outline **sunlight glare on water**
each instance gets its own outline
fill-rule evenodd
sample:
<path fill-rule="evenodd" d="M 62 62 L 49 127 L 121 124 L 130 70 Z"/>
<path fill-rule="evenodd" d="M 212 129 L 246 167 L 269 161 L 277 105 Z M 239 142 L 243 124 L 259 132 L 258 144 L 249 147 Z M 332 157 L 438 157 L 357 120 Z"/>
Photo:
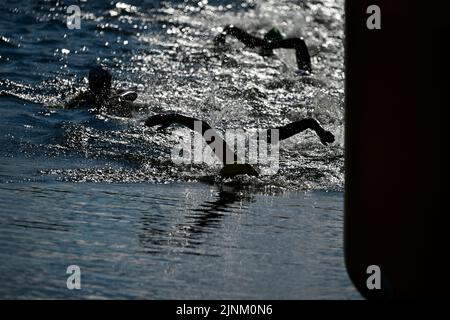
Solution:
<path fill-rule="evenodd" d="M 359 298 L 345 271 L 342 249 L 344 135 L 343 0 L 301 1 L 255 1 L 251 0 L 79 2 L 82 14 L 81 30 L 68 30 L 65 22 L 67 2 L 49 0 L 8 2 L 1 6 L 0 39 L 0 107 L 2 111 L 0 126 L 0 298 L 267 298 Z M 203 176 L 215 177 L 220 169 L 205 164 L 176 166 L 170 159 L 171 149 L 189 130 L 177 127 L 161 132 L 143 126 L 147 116 L 171 111 L 201 118 L 220 130 L 242 128 L 249 131 L 277 126 L 312 116 L 336 135 L 336 143 L 324 147 L 312 132 L 307 131 L 281 143 L 279 172 L 274 175 L 237 181 L 241 187 L 203 182 Z M 86 86 L 88 69 L 97 62 L 106 65 L 113 73 L 115 87 L 137 89 L 140 109 L 129 119 L 81 110 L 65 110 L 57 106 Z M 216 47 L 212 40 L 226 24 L 234 24 L 259 37 L 276 25 L 286 37 L 304 37 L 312 55 L 313 75 L 301 76 L 297 71 L 293 50 L 277 49 L 273 57 L 264 57 L 231 38 L 223 48 Z M 83 276 L 83 289 L 78 292 L 65 289 L 65 268 L 71 264 L 81 265 Z"/>

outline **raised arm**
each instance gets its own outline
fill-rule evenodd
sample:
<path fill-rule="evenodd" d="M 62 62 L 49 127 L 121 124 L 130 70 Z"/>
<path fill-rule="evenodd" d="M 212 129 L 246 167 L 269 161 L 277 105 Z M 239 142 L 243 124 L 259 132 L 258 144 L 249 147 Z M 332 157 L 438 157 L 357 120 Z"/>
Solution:
<path fill-rule="evenodd" d="M 279 48 L 295 49 L 297 64 L 299 69 L 304 70 L 310 72 L 312 71 L 311 62 L 311 58 L 307 47 L 305 42 L 303 38 L 289 38 L 285 39 L 269 41 L 265 44 L 265 48 L 271 50 Z"/>
<path fill-rule="evenodd" d="M 237 156 L 234 152 L 228 145 L 224 139 L 206 122 L 195 118 L 189 117 L 174 113 L 169 114 L 161 114 L 149 117 L 145 123 L 146 126 L 151 127 L 159 125 L 163 128 L 168 127 L 173 124 L 179 124 L 199 133 L 204 136 L 206 131 L 211 130 L 210 132 L 214 138 L 206 142 L 213 150 L 215 154 L 220 160 L 224 164 L 232 162 L 233 163 L 239 160 Z M 223 146 L 218 151 L 216 146 Z M 228 155 L 228 159 L 225 157 Z"/>
<path fill-rule="evenodd" d="M 214 40 L 217 43 L 221 44 L 225 43 L 226 37 L 228 35 L 234 36 L 236 38 L 247 46 L 251 48 L 258 47 L 263 47 L 266 42 L 265 40 L 257 37 L 253 36 L 250 34 L 239 28 L 232 25 L 226 25 L 223 30 Z"/>
<path fill-rule="evenodd" d="M 217 157 L 221 160 L 224 165 L 221 171 L 222 177 L 233 177 L 237 175 L 244 174 L 258 176 L 258 172 L 249 164 L 240 164 L 237 155 L 207 122 L 195 118 L 189 117 L 174 113 L 169 114 L 161 114 L 149 117 L 145 123 L 146 126 L 151 127 L 160 125 L 165 128 L 173 124 L 179 124 L 199 133 L 203 136 L 208 130 L 212 130 L 212 135 L 215 138 L 205 142 L 213 149 Z M 284 140 L 307 129 L 311 129 L 315 131 L 324 145 L 334 142 L 334 137 L 332 133 L 323 129 L 317 121 L 313 119 L 303 119 L 280 127 L 274 128 L 279 130 L 279 141 Z M 267 143 L 272 143 L 271 130 L 267 130 Z M 226 155 L 232 155 L 232 161 L 226 159 Z"/>
<path fill-rule="evenodd" d="M 279 130 L 279 141 L 284 140 L 292 136 L 302 132 L 308 129 L 314 130 L 319 137 L 322 144 L 326 145 L 335 141 L 334 135 L 330 132 L 325 130 L 316 120 L 311 118 L 307 118 L 287 124 L 287 125 L 275 128 Z M 271 143 L 271 132 L 272 131 L 268 130 L 267 141 L 269 143 Z"/>
<path fill-rule="evenodd" d="M 233 36 L 248 47 L 253 48 L 258 47 L 270 52 L 274 49 L 282 48 L 291 49 L 295 49 L 298 68 L 305 71 L 310 72 L 312 71 L 310 53 L 303 38 L 292 38 L 276 40 L 269 40 L 256 37 L 233 25 L 227 25 L 219 35 L 215 37 L 214 42 L 221 44 L 225 43 L 227 35 Z"/>

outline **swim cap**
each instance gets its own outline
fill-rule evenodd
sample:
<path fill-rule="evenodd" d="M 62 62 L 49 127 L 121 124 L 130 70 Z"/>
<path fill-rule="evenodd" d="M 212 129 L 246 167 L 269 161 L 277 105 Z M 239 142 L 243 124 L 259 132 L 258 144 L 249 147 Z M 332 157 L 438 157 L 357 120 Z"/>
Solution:
<path fill-rule="evenodd" d="M 108 90 L 111 88 L 112 76 L 109 70 L 105 69 L 107 68 L 103 66 L 95 66 L 90 69 L 89 74 L 89 86 L 91 90 L 95 92 L 95 91 Z"/>
<path fill-rule="evenodd" d="M 274 27 L 271 29 L 265 34 L 264 39 L 267 40 L 282 40 L 284 37 L 278 28 Z"/>

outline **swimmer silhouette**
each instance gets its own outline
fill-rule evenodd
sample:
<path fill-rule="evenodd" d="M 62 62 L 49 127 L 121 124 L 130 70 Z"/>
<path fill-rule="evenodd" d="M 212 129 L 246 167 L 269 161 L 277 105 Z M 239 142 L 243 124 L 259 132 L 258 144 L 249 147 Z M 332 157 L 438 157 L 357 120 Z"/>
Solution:
<path fill-rule="evenodd" d="M 223 148 L 222 153 L 220 150 L 212 149 L 216 155 L 224 165 L 220 173 L 221 176 L 225 178 L 246 174 L 250 176 L 259 176 L 257 170 L 249 164 L 240 164 L 237 155 L 209 124 L 204 121 L 194 118 L 185 116 L 176 113 L 162 114 L 149 117 L 144 124 L 149 127 L 159 126 L 163 129 L 168 127 L 173 124 L 180 124 L 192 130 L 196 130 L 200 129 L 199 133 L 203 136 L 207 130 L 212 130 L 214 138 L 206 142 L 210 147 L 214 143 L 219 143 Z M 307 118 L 287 124 L 273 129 L 278 129 L 279 141 L 283 140 L 309 129 L 313 130 L 318 136 L 322 144 L 326 145 L 335 141 L 334 135 L 330 132 L 325 130 L 315 119 Z M 267 129 L 267 143 L 271 144 L 271 131 Z M 227 155 L 232 155 L 233 159 L 233 163 L 227 163 Z M 195 124 L 201 123 L 201 127 Z"/>
<path fill-rule="evenodd" d="M 250 34 L 239 28 L 232 25 L 227 25 L 219 35 L 215 37 L 214 42 L 217 44 L 224 44 L 226 40 L 227 35 L 233 36 L 250 48 L 261 48 L 260 55 L 267 56 L 273 55 L 273 49 L 284 48 L 291 49 L 295 49 L 298 68 L 302 71 L 309 73 L 312 71 L 310 54 L 303 38 L 290 38 L 284 39 L 278 28 L 273 28 L 262 38 L 257 37 Z"/>
<path fill-rule="evenodd" d="M 132 103 L 137 97 L 137 92 L 130 90 L 117 90 L 112 88 L 112 76 L 109 70 L 102 66 L 95 66 L 90 69 L 88 78 L 89 82 L 89 90 L 80 93 L 65 104 L 65 108 L 73 108 L 88 107 L 97 112 L 103 112 L 119 116 L 131 117 Z"/>

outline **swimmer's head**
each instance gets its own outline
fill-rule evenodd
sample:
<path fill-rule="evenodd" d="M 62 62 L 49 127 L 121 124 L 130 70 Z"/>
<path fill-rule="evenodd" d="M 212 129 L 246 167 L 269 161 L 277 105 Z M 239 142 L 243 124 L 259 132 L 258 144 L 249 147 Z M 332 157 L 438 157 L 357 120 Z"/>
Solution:
<path fill-rule="evenodd" d="M 274 27 L 268 31 L 264 36 L 264 40 L 268 42 L 277 41 L 282 40 L 284 37 L 278 28 Z M 273 55 L 273 50 L 271 49 L 266 48 L 262 47 L 260 51 L 260 54 L 264 56 L 269 56 Z"/>
<path fill-rule="evenodd" d="M 107 94 L 110 92 L 112 83 L 112 76 L 109 70 L 102 66 L 95 66 L 90 69 L 89 74 L 89 88 L 92 93 L 97 94 Z"/>
<path fill-rule="evenodd" d="M 264 39 L 268 41 L 281 40 L 284 38 L 284 37 L 278 28 L 274 27 L 268 31 L 264 36 Z"/>

